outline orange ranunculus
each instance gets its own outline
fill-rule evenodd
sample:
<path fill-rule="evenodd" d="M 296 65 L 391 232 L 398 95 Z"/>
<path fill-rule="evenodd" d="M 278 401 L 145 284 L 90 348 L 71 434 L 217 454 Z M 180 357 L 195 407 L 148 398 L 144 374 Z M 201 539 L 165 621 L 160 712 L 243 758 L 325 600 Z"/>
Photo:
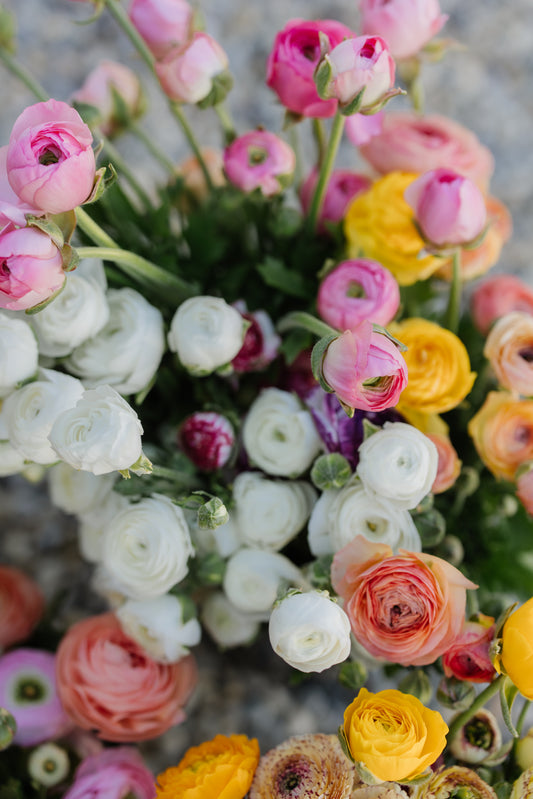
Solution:
<path fill-rule="evenodd" d="M 511 481 L 515 478 L 516 472 L 520 465 L 533 459 L 533 400 L 518 400 L 506 391 L 489 392 L 482 407 L 468 424 L 468 431 L 479 455 L 484 464 L 496 477 Z"/>
<path fill-rule="evenodd" d="M 215 799 L 243 799 L 250 787 L 259 759 L 259 746 L 256 739 L 250 739 L 244 735 L 234 735 L 226 736 L 218 734 L 211 740 L 188 749 L 178 766 L 169 768 L 157 777 L 157 799 Z"/>
<path fill-rule="evenodd" d="M 525 312 L 513 311 L 500 318 L 493 326 L 488 334 L 484 350 L 484 355 L 489 361 L 500 385 L 517 394 L 529 397 L 533 396 L 533 316 Z"/>
<path fill-rule="evenodd" d="M 428 554 L 402 551 L 396 556 L 388 545 L 371 543 L 359 535 L 336 554 L 333 560 L 331 575 L 333 588 L 344 599 L 344 609 L 349 618 L 355 638 L 373 656 L 406 666 L 431 664 L 443 654 L 460 633 L 464 622 L 466 598 L 466 589 L 477 587 L 455 568 L 442 559 Z"/>
<path fill-rule="evenodd" d="M 143 649 L 123 632 L 114 614 L 106 613 L 80 621 L 71 627 L 58 646 L 56 670 L 59 696 L 68 715 L 82 728 L 96 730 L 99 737 L 105 740 L 119 742 L 131 742 L 151 739 L 160 735 L 185 718 L 183 706 L 189 698 L 197 681 L 197 670 L 194 658 L 190 655 L 173 664 L 157 663 L 147 656 Z"/>
<path fill-rule="evenodd" d="M 438 469 L 436 478 L 432 486 L 432 493 L 436 494 L 444 492 L 454 485 L 460 473 L 462 463 L 448 436 L 435 433 L 426 433 L 428 437 L 434 443 L 437 448 L 438 454 Z"/>
<path fill-rule="evenodd" d="M 28 637 L 42 616 L 45 600 L 39 586 L 31 579 L 18 569 L 11 567 L 0 565 L 0 652 L 16 643 L 23 641 Z"/>

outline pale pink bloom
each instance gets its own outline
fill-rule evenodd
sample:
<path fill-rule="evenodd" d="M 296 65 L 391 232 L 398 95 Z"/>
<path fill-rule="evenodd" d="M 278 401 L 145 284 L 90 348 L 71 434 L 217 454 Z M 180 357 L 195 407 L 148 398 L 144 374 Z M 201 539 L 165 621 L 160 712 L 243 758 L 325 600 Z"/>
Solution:
<path fill-rule="evenodd" d="M 438 246 L 456 246 L 471 242 L 481 234 L 486 223 L 487 216 L 485 199 L 477 186 L 470 180 L 449 169 L 437 169 L 423 174 L 409 185 L 405 192 L 405 199 L 414 212 L 416 220 L 425 238 L 431 243 Z"/>
<path fill-rule="evenodd" d="M 37 216 L 41 216 L 43 212 L 22 201 L 15 193 L 10 184 L 8 179 L 6 162 L 8 146 L 0 147 L 0 231 L 11 223 L 19 227 L 26 226 L 26 221 L 25 214 L 31 214 Z"/>
<path fill-rule="evenodd" d="M 384 111 L 379 111 L 373 114 L 369 114 L 355 113 L 346 118 L 345 131 L 348 138 L 354 146 L 361 147 L 369 142 L 372 138 L 381 134 L 383 127 L 385 115 Z"/>
<path fill-rule="evenodd" d="M 193 10 L 189 3 L 184 0 L 133 0 L 129 9 L 129 18 L 155 57 L 160 60 L 172 49 L 185 43 L 191 36 L 193 24 Z"/>
<path fill-rule="evenodd" d="M 52 99 L 28 107 L 19 115 L 12 129 L 7 154 L 7 172 L 10 185 L 22 201 L 51 214 L 57 214 L 72 210 L 87 200 L 92 190 L 95 177 L 95 159 L 92 147 L 93 138 L 90 130 L 75 110 L 66 103 Z"/>
<path fill-rule="evenodd" d="M 460 634 L 443 655 L 442 664 L 446 676 L 471 682 L 491 682 L 496 673 L 490 657 L 489 648 L 494 636 L 495 631 L 494 618 L 479 614 L 478 621 L 466 621 Z"/>
<path fill-rule="evenodd" d="M 261 310 L 250 312 L 246 311 L 246 303 L 238 300 L 234 305 L 249 325 L 246 331 L 241 349 L 233 359 L 231 363 L 235 372 L 242 373 L 264 370 L 278 355 L 281 339 L 277 333 L 270 317 L 265 311 Z"/>
<path fill-rule="evenodd" d="M 385 335 L 374 331 L 371 323 L 365 320 L 354 330 L 347 330 L 329 344 L 322 361 L 322 375 L 329 387 L 343 404 L 349 408 L 370 411 L 380 411 L 396 406 L 401 393 L 407 384 L 407 368 L 404 358 L 395 344 Z"/>
<path fill-rule="evenodd" d="M 512 311 L 496 321 L 488 334 L 484 350 L 484 356 L 488 359 L 501 386 L 525 397 L 533 397 L 533 315 L 521 311 Z"/>
<path fill-rule="evenodd" d="M 475 134 L 458 123 L 446 117 L 438 115 L 421 116 L 417 113 L 408 111 L 400 112 L 394 111 L 383 116 L 383 130 L 361 146 L 360 152 L 376 171 L 382 174 L 394 171 L 402 171 L 420 174 L 438 168 L 451 169 L 476 183 L 484 192 L 487 188 L 494 168 L 494 159 L 490 151 L 480 143 Z M 353 124 L 351 116 L 347 121 L 347 125 Z"/>
<path fill-rule="evenodd" d="M 454 485 L 461 471 L 461 467 L 462 463 L 459 458 L 457 453 L 450 440 L 446 435 L 434 433 L 426 433 L 427 437 L 435 444 L 438 452 L 438 468 L 437 475 L 433 483 L 431 490 L 433 494 L 441 493 L 447 490 Z"/>
<path fill-rule="evenodd" d="M 337 99 L 341 105 L 346 105 L 353 101 L 360 92 L 364 90 L 360 110 L 368 110 L 385 99 L 388 92 L 393 89 L 395 76 L 395 64 L 386 41 L 378 36 L 360 36 L 342 41 L 324 59 L 332 72 L 323 93 L 324 97 Z"/>
<path fill-rule="evenodd" d="M 5 649 L 28 638 L 33 629 L 41 618 L 44 608 L 44 597 L 37 583 L 18 569 L 4 565 L 0 565 L 0 652 Z"/>
<path fill-rule="evenodd" d="M 154 799 L 155 782 L 153 774 L 147 769 L 139 752 L 133 748 L 122 746 L 114 748 L 108 748 L 83 760 L 76 771 L 73 784 L 65 794 L 63 799 L 125 799 L 130 796 L 134 799 Z"/>
<path fill-rule="evenodd" d="M 533 315 L 533 289 L 516 276 L 510 275 L 496 275 L 487 279 L 476 288 L 472 295 L 471 302 L 471 311 L 473 320 L 476 326 L 484 336 L 488 333 L 492 324 L 498 319 L 513 311 L 518 311 Z"/>
<path fill-rule="evenodd" d="M 461 632 L 465 616 L 466 590 L 477 587 L 446 561 L 433 555 L 403 551 L 394 556 L 389 545 L 371 543 L 360 535 L 334 555 L 331 573 L 333 588 L 342 598 L 356 640 L 373 656 L 406 666 L 418 666 L 432 663 L 449 648 Z"/>
<path fill-rule="evenodd" d="M 376 261 L 361 258 L 341 262 L 324 278 L 319 288 L 317 299 L 317 309 L 321 318 L 333 327 L 342 330 L 354 330 L 362 322 L 367 320 L 382 326 L 388 325 L 396 315 L 400 302 L 400 295 L 398 283 L 389 271 Z"/>
<path fill-rule="evenodd" d="M 63 260 L 60 250 L 46 234 L 34 228 L 15 228 L 9 225 L 0 234 L 0 307 L 15 311 L 29 309 L 46 300 L 62 287 L 66 276 L 63 270 Z"/>
<path fill-rule="evenodd" d="M 194 413 L 186 418 L 181 425 L 178 432 L 178 442 L 185 453 L 198 468 L 204 471 L 212 471 L 220 468 L 226 464 L 231 456 L 235 442 L 235 433 L 233 427 L 227 418 L 219 413 L 206 411 Z"/>
<path fill-rule="evenodd" d="M 322 20 L 308 21 L 300 19 L 293 19 L 277 34 L 267 64 L 267 85 L 275 91 L 284 107 L 292 112 L 306 117 L 325 118 L 333 116 L 338 108 L 336 99 L 323 100 L 318 95 L 314 79 L 314 72 L 321 58 L 319 32 L 323 33 L 329 41 L 329 46 L 333 48 L 347 38 L 351 38 L 355 35 L 349 28 L 334 20 Z"/>
<path fill-rule="evenodd" d="M 226 53 L 212 37 L 202 32 L 196 32 L 192 38 L 180 47 L 172 50 L 161 60 L 154 65 L 163 90 L 170 99 L 176 102 L 192 104 L 199 103 L 209 95 L 213 87 L 213 80 L 220 74 L 228 70 L 228 59 Z"/>
<path fill-rule="evenodd" d="M 339 169 L 333 171 L 329 179 L 319 217 L 319 230 L 323 232 L 327 231 L 327 223 L 336 224 L 343 219 L 348 206 L 352 199 L 361 192 L 367 190 L 372 183 L 371 179 L 364 175 L 350 170 Z M 300 188 L 300 199 L 304 213 L 307 214 L 310 208 L 315 189 L 318 181 L 318 170 L 314 169 Z"/>
<path fill-rule="evenodd" d="M 99 125 L 102 132 L 107 136 L 111 135 L 122 126 L 123 120 L 117 118 L 115 107 L 114 92 L 118 95 L 132 118 L 138 116 L 141 110 L 142 102 L 142 91 L 138 77 L 131 69 L 122 64 L 108 60 L 104 60 L 94 69 L 90 72 L 81 88 L 76 91 L 71 98 L 73 102 L 87 104 L 97 108 L 100 116 Z"/>
<path fill-rule="evenodd" d="M 438 0 L 360 0 L 361 27 L 364 34 L 378 34 L 387 40 L 393 56 L 397 59 L 408 58 L 417 54 L 441 29 L 449 17 L 441 13 Z"/>
<path fill-rule="evenodd" d="M 520 501 L 529 515 L 533 516 L 533 463 L 531 462 L 525 465 L 528 468 L 520 474 L 516 482 L 517 488 L 517 496 Z"/>
<path fill-rule="evenodd" d="M 284 187 L 292 177 L 296 161 L 294 152 L 290 146 L 279 137 L 269 131 L 257 130 L 245 134 L 234 140 L 224 151 L 224 169 L 228 180 L 244 192 L 250 192 L 259 188 L 264 196 L 270 197 L 281 192 Z"/>

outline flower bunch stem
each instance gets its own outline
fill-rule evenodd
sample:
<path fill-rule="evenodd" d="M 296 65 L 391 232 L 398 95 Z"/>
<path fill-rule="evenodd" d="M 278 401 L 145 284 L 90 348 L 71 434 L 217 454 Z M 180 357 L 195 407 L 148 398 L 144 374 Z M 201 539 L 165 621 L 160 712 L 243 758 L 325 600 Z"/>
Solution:
<path fill-rule="evenodd" d="M 175 172 L 175 166 L 165 153 L 156 145 L 151 137 L 134 121 L 130 119 L 129 128 L 133 133 L 144 145 L 157 162 L 167 171 L 171 173 L 171 174 Z"/>
<path fill-rule="evenodd" d="M 459 325 L 462 287 L 461 266 L 461 249 L 456 249 L 453 254 L 452 259 L 452 278 L 446 314 L 446 327 L 454 333 L 457 333 Z"/>
<path fill-rule="evenodd" d="M 315 231 L 319 214 L 322 207 L 328 182 L 333 168 L 344 128 L 345 117 L 338 112 L 334 118 L 326 151 L 321 166 L 318 180 L 311 204 L 307 222 L 309 230 L 313 232 Z"/>
<path fill-rule="evenodd" d="M 211 192 L 214 187 L 211 177 L 197 141 L 190 125 L 184 114 L 180 104 L 169 100 L 169 106 L 172 113 L 179 123 L 192 151 L 194 154 L 202 171 L 207 186 Z"/>
<path fill-rule="evenodd" d="M 25 85 L 38 101 L 45 101 L 50 98 L 42 86 L 38 83 L 29 71 L 12 55 L 0 46 L 0 59 L 13 75 L 19 78 L 21 82 Z"/>
<path fill-rule="evenodd" d="M 507 678 L 502 674 L 495 679 L 482 691 L 478 695 L 471 706 L 454 718 L 450 725 L 448 735 L 448 744 L 457 735 L 465 723 L 473 717 L 477 711 L 485 705 L 487 701 L 499 691 L 502 683 Z"/>
<path fill-rule="evenodd" d="M 105 151 L 113 163 L 117 170 L 126 180 L 136 194 L 143 205 L 148 210 L 152 208 L 153 204 L 150 198 L 116 148 L 100 131 L 97 135 L 101 138 Z"/>
<path fill-rule="evenodd" d="M 214 105 L 214 109 L 217 114 L 223 130 L 225 144 L 228 145 L 235 139 L 236 135 L 235 127 L 230 113 L 225 103 L 219 103 Z"/>

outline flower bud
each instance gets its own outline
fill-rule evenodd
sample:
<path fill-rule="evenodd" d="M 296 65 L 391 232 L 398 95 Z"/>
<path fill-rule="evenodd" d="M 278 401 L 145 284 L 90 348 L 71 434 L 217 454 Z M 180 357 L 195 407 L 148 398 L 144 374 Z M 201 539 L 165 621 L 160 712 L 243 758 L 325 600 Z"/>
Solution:
<path fill-rule="evenodd" d="M 246 612 L 238 608 L 221 592 L 214 592 L 205 600 L 202 610 L 202 622 L 207 631 L 219 646 L 225 648 L 245 645 L 251 643 L 259 633 L 260 627 L 260 621 L 256 614 Z"/>
<path fill-rule="evenodd" d="M 63 781 L 69 772 L 70 764 L 68 755 L 66 751 L 53 743 L 45 743 L 33 750 L 28 760 L 28 772 L 31 778 L 46 788 L 56 785 Z"/>
<path fill-rule="evenodd" d="M 361 0 L 360 7 L 362 32 L 366 34 L 378 33 L 385 38 L 394 57 L 398 59 L 403 59 L 412 57 L 440 31 L 448 18 L 446 15 L 441 14 L 438 0 L 384 0 Z"/>
<path fill-rule="evenodd" d="M 189 459 L 200 469 L 204 471 L 213 471 L 226 465 L 232 453 L 235 442 L 235 434 L 232 426 L 226 416 L 213 412 L 196 412 L 184 420 L 178 431 L 178 442 Z"/>
<path fill-rule="evenodd" d="M 449 678 L 443 678 L 439 684 L 437 691 L 436 697 L 439 703 L 446 707 L 459 711 L 467 709 L 472 703 L 476 696 L 475 686 L 468 682 L 456 679 L 454 676 Z"/>
<path fill-rule="evenodd" d="M 108 60 L 104 60 L 94 69 L 90 72 L 82 86 L 71 97 L 72 103 L 86 105 L 96 108 L 98 113 L 98 125 L 103 134 L 109 137 L 115 135 L 128 126 L 129 121 L 140 116 L 144 109 L 144 100 L 140 82 L 135 72 L 122 64 Z"/>
<path fill-rule="evenodd" d="M 324 199 L 319 212 L 318 227 L 319 231 L 323 233 L 328 231 L 328 224 L 335 225 L 343 220 L 348 206 L 353 198 L 370 187 L 372 180 L 365 175 L 349 170 L 337 169 L 332 172 L 328 181 L 325 192 Z M 318 180 L 318 170 L 314 169 L 300 188 L 299 192 L 301 205 L 306 217 L 309 211 Z"/>
<path fill-rule="evenodd" d="M 530 767 L 520 775 L 520 777 L 514 782 L 512 791 L 508 799 L 533 799 L 533 768 Z"/>
<path fill-rule="evenodd" d="M 242 346 L 232 362 L 232 366 L 235 372 L 242 373 L 262 371 L 277 357 L 281 339 L 276 332 L 270 316 L 263 310 L 247 312 L 245 302 L 239 301 L 233 304 L 248 324 Z"/>
<path fill-rule="evenodd" d="M 190 37 L 193 25 L 193 9 L 186 0 L 132 0 L 128 13 L 131 21 L 156 59 L 161 59 L 171 50 L 184 44 Z"/>
<path fill-rule="evenodd" d="M 229 519 L 229 515 L 227 509 L 222 500 L 218 497 L 213 497 L 199 507 L 198 512 L 198 524 L 200 528 L 205 529 L 213 530 L 227 523 Z"/>
<path fill-rule="evenodd" d="M 244 192 L 252 192 L 258 188 L 265 197 L 270 197 L 280 193 L 291 181 L 295 167 L 296 159 L 293 149 L 276 135 L 268 131 L 256 130 L 245 134 L 237 138 L 227 147 L 224 153 L 224 169 L 228 180 Z"/>
<path fill-rule="evenodd" d="M 172 101 L 180 103 L 199 104 L 203 107 L 221 102 L 231 87 L 232 80 L 228 70 L 228 59 L 226 53 L 212 37 L 202 32 L 197 32 L 181 47 L 173 49 L 160 61 L 156 62 L 155 69 L 164 92 Z"/>
<path fill-rule="evenodd" d="M 465 623 L 462 631 L 443 656 L 443 666 L 446 677 L 453 676 L 460 680 L 466 680 L 472 682 L 491 682 L 495 675 L 494 668 L 491 661 L 489 650 L 495 632 L 494 623 L 494 618 L 479 613 L 477 619 Z"/>
<path fill-rule="evenodd" d="M 349 462 L 344 456 L 339 453 L 330 453 L 319 456 L 314 463 L 312 468 L 310 477 L 313 483 L 319 490 L 323 491 L 342 488 L 351 477 L 352 471 Z"/>
<path fill-rule="evenodd" d="M 429 705 L 433 694 L 433 689 L 429 678 L 425 671 L 421 669 L 417 669 L 408 673 L 398 684 L 398 689 L 404 692 L 412 695 L 419 699 L 425 705 Z"/>
<path fill-rule="evenodd" d="M 356 661 L 350 661 L 342 664 L 339 670 L 339 682 L 344 686 L 350 689 L 353 693 L 357 693 L 365 684 L 368 678 L 368 670 L 364 663 Z"/>
<path fill-rule="evenodd" d="M 0 307 L 15 311 L 31 309 L 48 300 L 63 287 L 66 276 L 63 270 L 63 260 L 61 251 L 48 235 L 33 228 L 17 228 L 8 224 L 0 233 Z"/>
<path fill-rule="evenodd" d="M 531 727 L 523 737 L 515 743 L 515 757 L 519 767 L 524 770 L 533 768 L 533 727 Z"/>
<path fill-rule="evenodd" d="M 0 708 L 0 751 L 7 749 L 13 741 L 17 728 L 16 722 L 12 714 L 4 708 Z"/>
<path fill-rule="evenodd" d="M 457 797 L 457 799 L 490 799 L 497 799 L 497 795 L 491 786 L 486 783 L 475 771 L 461 766 L 453 766 L 434 774 L 428 782 L 422 786 L 417 795 L 418 799 L 449 799 L 449 797 Z M 520 799 L 525 799 L 524 794 L 520 794 Z"/>
<path fill-rule="evenodd" d="M 450 743 L 450 751 L 455 758 L 470 764 L 477 764 L 481 763 L 490 756 L 496 754 L 502 745 L 502 736 L 496 719 L 492 713 L 484 708 L 481 708 L 464 724 Z"/>

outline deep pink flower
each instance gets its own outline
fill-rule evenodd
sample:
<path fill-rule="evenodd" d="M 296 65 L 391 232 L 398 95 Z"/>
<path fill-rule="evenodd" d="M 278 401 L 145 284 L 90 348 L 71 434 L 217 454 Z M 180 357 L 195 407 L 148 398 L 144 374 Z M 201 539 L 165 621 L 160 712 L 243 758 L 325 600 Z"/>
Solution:
<path fill-rule="evenodd" d="M 7 154 L 7 172 L 10 185 L 21 200 L 47 213 L 56 214 L 72 210 L 87 199 L 93 187 L 95 176 L 95 159 L 92 147 L 93 138 L 89 128 L 74 109 L 65 103 L 51 99 L 28 107 L 18 117 L 12 129 Z"/>
<path fill-rule="evenodd" d="M 122 64 L 108 60 L 104 60 L 94 69 L 90 72 L 83 84 L 72 96 L 72 102 L 90 105 L 98 109 L 99 113 L 99 127 L 106 136 L 112 135 L 124 125 L 124 120 L 117 118 L 114 95 L 118 95 L 129 115 L 133 118 L 137 117 L 142 110 L 142 92 L 140 82 L 134 71 Z"/>
<path fill-rule="evenodd" d="M 487 334 L 490 328 L 495 321 L 513 311 L 520 311 L 533 315 L 533 289 L 516 276 L 510 275 L 496 275 L 483 281 L 473 292 L 471 300 L 471 311 L 474 323 L 483 335 Z"/>
<path fill-rule="evenodd" d="M 387 40 L 393 56 L 399 60 L 413 56 L 439 32 L 447 20 L 449 16 L 441 14 L 438 0 L 360 0 L 361 27 L 364 34 L 378 34 Z"/>
<path fill-rule="evenodd" d="M 479 620 L 465 622 L 461 633 L 443 654 L 442 663 L 446 676 L 473 682 L 491 682 L 496 675 L 490 656 L 489 650 L 495 631 L 494 618 L 479 614 Z"/>
<path fill-rule="evenodd" d="M 128 12 L 131 21 L 155 57 L 160 60 L 172 49 L 185 43 L 191 37 L 193 22 L 193 9 L 186 0 L 133 0 Z"/>
<path fill-rule="evenodd" d="M 257 130 L 246 133 L 234 140 L 224 151 L 224 169 L 228 180 L 244 192 L 250 192 L 259 188 L 263 195 L 268 197 L 280 193 L 284 187 L 292 178 L 296 161 L 294 152 L 290 146 L 279 137 L 269 131 Z"/>
<path fill-rule="evenodd" d="M 277 356 L 281 340 L 276 332 L 270 316 L 264 310 L 258 310 L 251 312 L 246 311 L 246 304 L 242 301 L 237 301 L 234 305 L 249 325 L 246 331 L 242 347 L 231 363 L 235 372 L 242 373 L 264 370 Z"/>
<path fill-rule="evenodd" d="M 64 795 L 64 799 L 124 799 L 129 796 L 135 799 L 154 799 L 155 783 L 153 774 L 147 769 L 138 751 L 129 747 L 121 746 L 114 748 L 109 748 L 84 759 L 77 769 L 72 786 Z"/>
<path fill-rule="evenodd" d="M 44 607 L 44 597 L 37 583 L 23 572 L 16 568 L 0 564 L 0 651 L 24 640 L 28 637 L 41 618 Z"/>
<path fill-rule="evenodd" d="M 65 277 L 61 252 L 51 239 L 44 233 L 34 228 L 16 228 L 8 225 L 0 234 L 0 307 L 16 311 L 31 308 L 46 300 L 62 287 Z"/>
<path fill-rule="evenodd" d="M 226 417 L 214 412 L 196 412 L 186 418 L 180 427 L 178 435 L 178 440 L 184 452 L 197 467 L 205 471 L 213 471 L 225 465 L 230 458 L 235 442 L 235 435 L 232 425 Z"/>
<path fill-rule="evenodd" d="M 366 176 L 349 170 L 339 169 L 333 171 L 329 179 L 319 217 L 319 229 L 324 233 L 327 229 L 326 223 L 336 224 L 343 219 L 347 208 L 352 199 L 361 192 L 367 190 L 373 181 Z M 300 199 L 304 213 L 308 214 L 318 179 L 318 171 L 314 169 L 300 188 Z"/>
<path fill-rule="evenodd" d="M 360 92 L 364 90 L 361 102 L 360 111 L 370 110 L 385 99 L 394 86 L 395 72 L 395 64 L 386 41 L 378 36 L 360 36 L 342 41 L 323 59 L 330 71 L 330 77 L 321 96 L 338 100 L 341 105 L 346 105 L 353 101 Z"/>
<path fill-rule="evenodd" d="M 308 21 L 300 19 L 295 19 L 288 22 L 284 29 L 277 34 L 267 65 L 267 85 L 275 91 L 281 102 L 288 110 L 306 117 L 325 118 L 333 116 L 338 108 L 336 99 L 322 100 L 318 95 L 314 79 L 314 72 L 320 59 L 320 49 L 319 32 L 323 33 L 328 39 L 332 49 L 346 38 L 352 38 L 355 34 L 348 28 L 335 20 L 322 20 Z"/>
<path fill-rule="evenodd" d="M 180 47 L 172 50 L 161 60 L 154 65 L 163 90 L 171 100 L 181 103 L 196 104 L 207 98 L 213 88 L 213 82 L 216 77 L 228 70 L 228 58 L 221 46 L 209 34 L 198 32 Z"/>

